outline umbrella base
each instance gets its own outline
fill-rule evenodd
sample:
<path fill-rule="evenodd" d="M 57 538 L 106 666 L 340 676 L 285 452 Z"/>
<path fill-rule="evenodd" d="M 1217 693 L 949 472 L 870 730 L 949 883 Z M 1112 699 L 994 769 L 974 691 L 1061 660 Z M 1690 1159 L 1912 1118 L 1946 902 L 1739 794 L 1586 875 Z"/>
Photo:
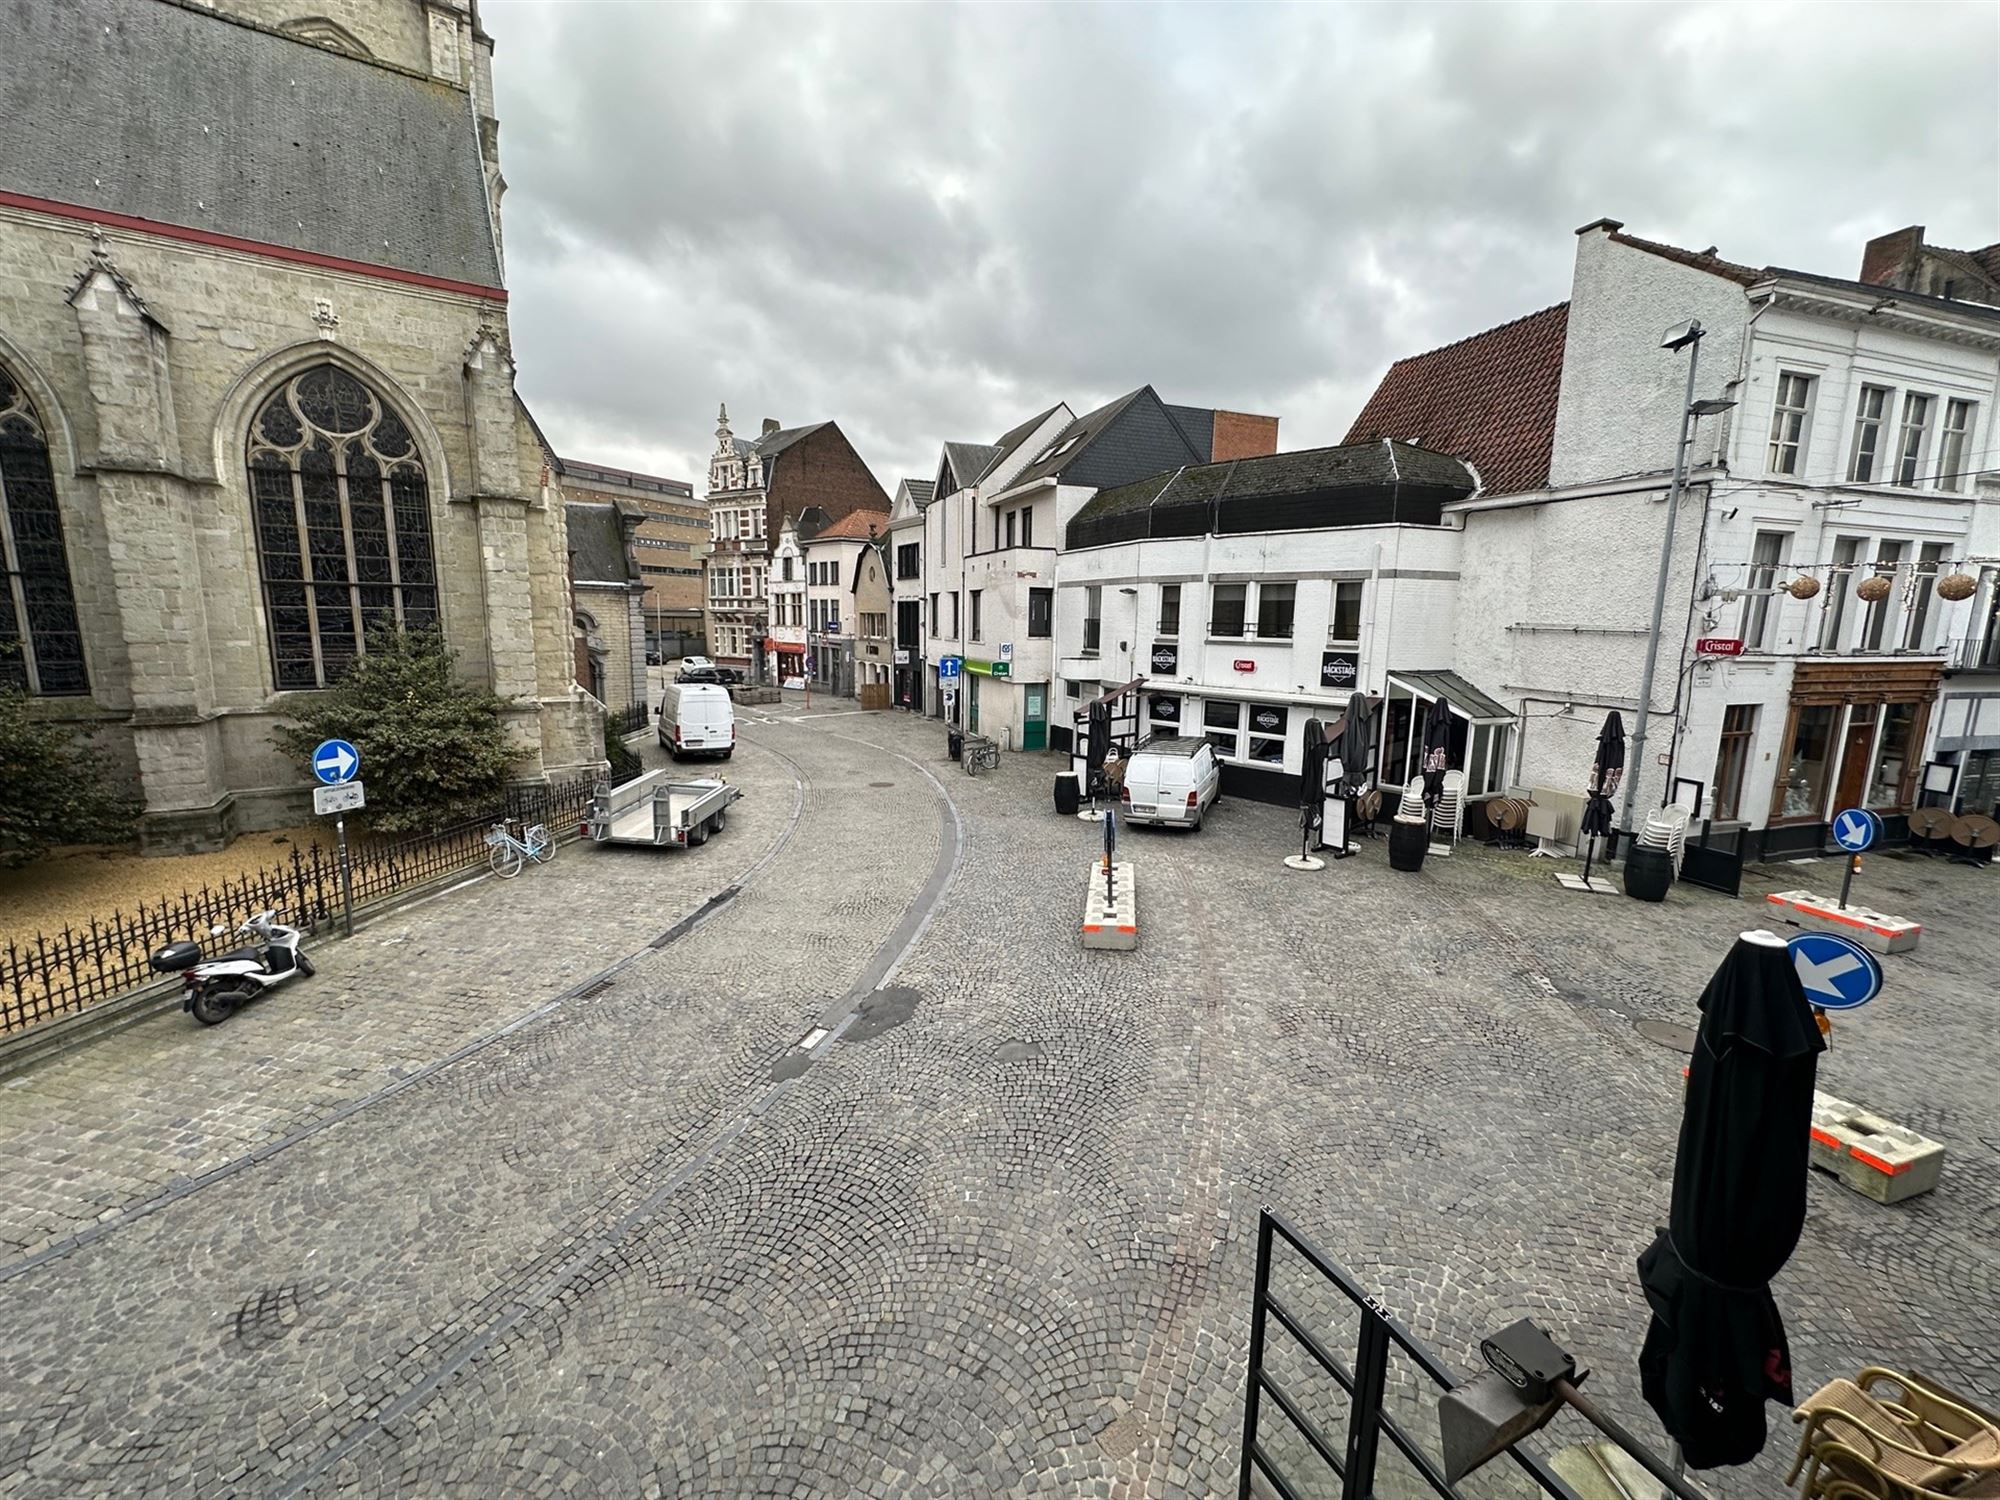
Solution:
<path fill-rule="evenodd" d="M 1298 871 L 1317 871 L 1325 868 L 1325 860 L 1310 855 L 1291 855 L 1284 858 L 1283 863 L 1287 868 Z"/>
<path fill-rule="evenodd" d="M 1620 886 L 1613 881 L 1596 876 L 1587 879 L 1577 874 L 1564 872 L 1556 874 L 1554 878 L 1558 884 L 1571 891 L 1608 895 L 1620 893 Z"/>
<path fill-rule="evenodd" d="M 1105 813 L 1100 809 L 1084 809 L 1079 811 L 1075 815 L 1079 820 L 1091 822 L 1102 822 Z"/>

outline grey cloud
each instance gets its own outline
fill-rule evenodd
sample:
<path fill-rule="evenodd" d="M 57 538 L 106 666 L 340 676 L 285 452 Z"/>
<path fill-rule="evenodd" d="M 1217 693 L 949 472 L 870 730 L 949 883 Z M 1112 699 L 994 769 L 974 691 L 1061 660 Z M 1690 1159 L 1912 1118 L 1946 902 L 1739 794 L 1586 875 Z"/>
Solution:
<path fill-rule="evenodd" d="M 1568 292 L 1573 227 L 1606 213 L 1639 232 L 1746 259 L 1851 274 L 1868 235 L 1920 221 L 1944 244 L 2000 239 L 1996 111 L 2000 20 L 1990 8 L 1943 9 L 1957 46 L 1901 6 L 789 7 L 616 6 L 487 2 L 484 19 L 497 38 L 512 305 L 523 392 L 565 450 L 702 479 L 717 400 L 743 421 L 838 418 L 885 483 L 930 472 L 943 439 L 984 440 L 1058 398 L 1081 408 L 1148 380 L 1170 398 L 1279 413 L 1287 447 L 1335 441 L 1387 362 L 1559 300 Z"/>

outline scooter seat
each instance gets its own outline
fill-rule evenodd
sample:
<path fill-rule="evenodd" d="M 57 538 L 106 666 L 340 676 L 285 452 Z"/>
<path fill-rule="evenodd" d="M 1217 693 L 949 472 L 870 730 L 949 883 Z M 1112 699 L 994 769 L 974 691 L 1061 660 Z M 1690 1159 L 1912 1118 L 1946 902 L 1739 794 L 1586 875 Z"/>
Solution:
<path fill-rule="evenodd" d="M 216 955 L 203 961 L 207 964 L 247 961 L 255 963 L 261 966 L 266 962 L 263 947 L 247 947 L 228 953 Z"/>

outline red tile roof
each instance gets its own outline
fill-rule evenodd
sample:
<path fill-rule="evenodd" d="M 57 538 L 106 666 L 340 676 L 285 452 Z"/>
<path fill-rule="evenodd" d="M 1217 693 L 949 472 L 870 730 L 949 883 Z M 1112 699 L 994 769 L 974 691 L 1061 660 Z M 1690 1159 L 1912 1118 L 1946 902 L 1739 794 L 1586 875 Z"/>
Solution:
<path fill-rule="evenodd" d="M 1392 365 L 1344 437 L 1347 444 L 1392 438 L 1458 457 L 1475 467 L 1487 494 L 1509 494 L 1547 486 L 1566 337 L 1568 303 L 1562 303 L 1435 350 L 1400 360 Z"/>
<path fill-rule="evenodd" d="M 889 522 L 889 513 L 869 510 L 855 510 L 813 534 L 808 542 L 814 542 L 831 539 L 852 539 L 867 540 L 872 534 L 879 535 L 887 533 Z"/>

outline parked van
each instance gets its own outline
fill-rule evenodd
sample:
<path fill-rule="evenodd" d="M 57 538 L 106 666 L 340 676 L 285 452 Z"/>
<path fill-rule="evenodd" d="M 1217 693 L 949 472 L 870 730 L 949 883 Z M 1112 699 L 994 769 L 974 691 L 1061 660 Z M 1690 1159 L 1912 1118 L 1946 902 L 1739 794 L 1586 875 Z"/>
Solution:
<path fill-rule="evenodd" d="M 1156 736 L 1141 743 L 1127 762 L 1120 797 L 1121 811 L 1128 821 L 1201 828 L 1207 810 L 1219 796 L 1220 770 L 1212 746 L 1203 738 Z"/>
<path fill-rule="evenodd" d="M 735 743 L 735 719 L 728 689 L 718 684 L 678 683 L 665 686 L 658 714 L 658 742 L 678 760 L 688 755 L 703 754 L 729 759 Z"/>

